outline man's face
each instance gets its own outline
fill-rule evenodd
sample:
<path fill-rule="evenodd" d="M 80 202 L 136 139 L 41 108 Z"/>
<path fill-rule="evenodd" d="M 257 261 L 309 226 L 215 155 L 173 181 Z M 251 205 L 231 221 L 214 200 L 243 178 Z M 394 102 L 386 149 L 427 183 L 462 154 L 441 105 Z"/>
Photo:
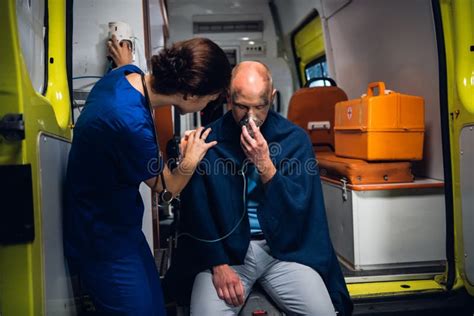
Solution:
<path fill-rule="evenodd" d="M 232 86 L 228 102 L 231 106 L 233 117 L 238 124 L 243 119 L 247 117 L 254 120 L 257 126 L 261 126 L 267 117 L 272 101 L 273 95 L 272 90 L 267 88 L 260 89 L 264 91 L 255 91 L 254 87 L 246 87 L 244 86 L 239 89 Z"/>

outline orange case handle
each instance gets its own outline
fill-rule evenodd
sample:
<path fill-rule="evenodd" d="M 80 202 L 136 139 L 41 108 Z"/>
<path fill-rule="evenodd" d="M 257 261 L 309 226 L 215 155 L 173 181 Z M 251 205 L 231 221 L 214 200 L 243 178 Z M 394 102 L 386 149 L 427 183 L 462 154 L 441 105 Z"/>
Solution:
<path fill-rule="evenodd" d="M 385 93 L 385 86 L 384 82 L 372 82 L 368 84 L 367 95 L 367 97 L 372 97 L 373 95 L 374 89 L 378 87 L 379 91 L 379 95 L 384 95 Z"/>

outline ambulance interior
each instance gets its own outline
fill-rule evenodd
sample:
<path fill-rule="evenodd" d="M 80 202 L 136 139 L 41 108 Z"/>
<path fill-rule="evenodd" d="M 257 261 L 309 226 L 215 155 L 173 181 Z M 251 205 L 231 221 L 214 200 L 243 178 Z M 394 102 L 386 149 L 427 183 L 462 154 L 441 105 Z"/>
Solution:
<path fill-rule="evenodd" d="M 73 79 L 74 117 L 78 117 L 88 92 L 107 67 L 105 44 L 109 21 L 124 21 L 132 27 L 135 38 L 135 63 L 146 70 L 145 58 L 172 42 L 194 37 L 207 37 L 218 43 L 227 53 L 232 64 L 247 60 L 259 60 L 271 69 L 278 94 L 273 109 L 306 129 L 308 133 L 328 134 L 335 123 L 321 116 L 323 109 L 334 107 L 335 102 L 360 98 L 371 82 L 383 82 L 388 90 L 406 95 L 418 96 L 424 99 L 424 135 L 421 160 L 404 160 L 415 177 L 403 182 L 390 183 L 392 173 L 384 173 L 377 183 L 358 184 L 356 179 L 367 176 L 362 169 L 352 184 L 345 176 L 321 173 L 331 237 L 352 296 L 370 295 L 370 291 L 361 290 L 356 285 L 384 281 L 399 281 L 399 290 L 409 292 L 414 289 L 411 281 L 422 280 L 430 282 L 432 288 L 441 289 L 447 260 L 447 240 L 452 242 L 453 231 L 447 231 L 444 184 L 452 181 L 445 178 L 449 167 L 449 149 L 443 149 L 443 133 L 448 133 L 441 117 L 448 111 L 442 108 L 440 98 L 440 71 L 436 27 L 432 1 L 326 0 L 235 0 L 101 1 L 74 1 L 73 44 Z M 158 207 L 155 197 L 143 186 L 142 194 L 146 205 L 144 229 L 162 275 L 171 259 L 173 208 Z M 176 135 L 205 124 L 227 111 L 226 104 L 206 108 L 201 114 L 178 116 L 171 108 L 161 110 L 156 115 L 161 148 L 166 148 L 167 141 Z M 311 89 L 303 104 L 292 98 L 301 89 Z M 335 149 L 324 141 L 322 146 L 314 147 L 322 156 Z M 302 88 L 307 82 L 320 77 L 312 82 L 313 88 Z M 338 88 L 328 87 L 332 83 L 325 77 L 334 80 Z M 381 93 L 379 86 L 374 92 Z M 404 145 L 393 143 L 395 147 Z"/>

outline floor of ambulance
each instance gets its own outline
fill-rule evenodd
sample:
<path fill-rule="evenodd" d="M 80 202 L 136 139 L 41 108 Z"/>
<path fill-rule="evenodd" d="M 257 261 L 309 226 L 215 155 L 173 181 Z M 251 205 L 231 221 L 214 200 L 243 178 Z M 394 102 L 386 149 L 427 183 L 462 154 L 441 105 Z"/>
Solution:
<path fill-rule="evenodd" d="M 404 267 L 392 267 L 372 269 L 356 269 L 346 262 L 339 258 L 340 265 L 344 276 L 347 283 L 372 282 L 394 281 L 399 280 L 412 280 L 431 279 L 440 274 L 444 273 L 445 269 L 445 263 L 441 262 L 426 266 Z"/>

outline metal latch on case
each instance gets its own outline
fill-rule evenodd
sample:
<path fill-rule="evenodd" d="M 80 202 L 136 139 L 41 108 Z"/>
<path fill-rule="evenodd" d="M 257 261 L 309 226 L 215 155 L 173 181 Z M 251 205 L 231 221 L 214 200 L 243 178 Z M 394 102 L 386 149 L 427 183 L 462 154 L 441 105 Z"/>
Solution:
<path fill-rule="evenodd" d="M 307 125 L 307 129 L 310 131 L 317 130 L 329 130 L 331 127 L 330 121 L 309 121 Z"/>
<path fill-rule="evenodd" d="M 342 184 L 341 188 L 342 192 L 342 195 L 343 201 L 347 201 L 348 195 L 347 186 L 347 182 L 348 182 L 346 178 L 341 178 L 340 180 Z"/>

